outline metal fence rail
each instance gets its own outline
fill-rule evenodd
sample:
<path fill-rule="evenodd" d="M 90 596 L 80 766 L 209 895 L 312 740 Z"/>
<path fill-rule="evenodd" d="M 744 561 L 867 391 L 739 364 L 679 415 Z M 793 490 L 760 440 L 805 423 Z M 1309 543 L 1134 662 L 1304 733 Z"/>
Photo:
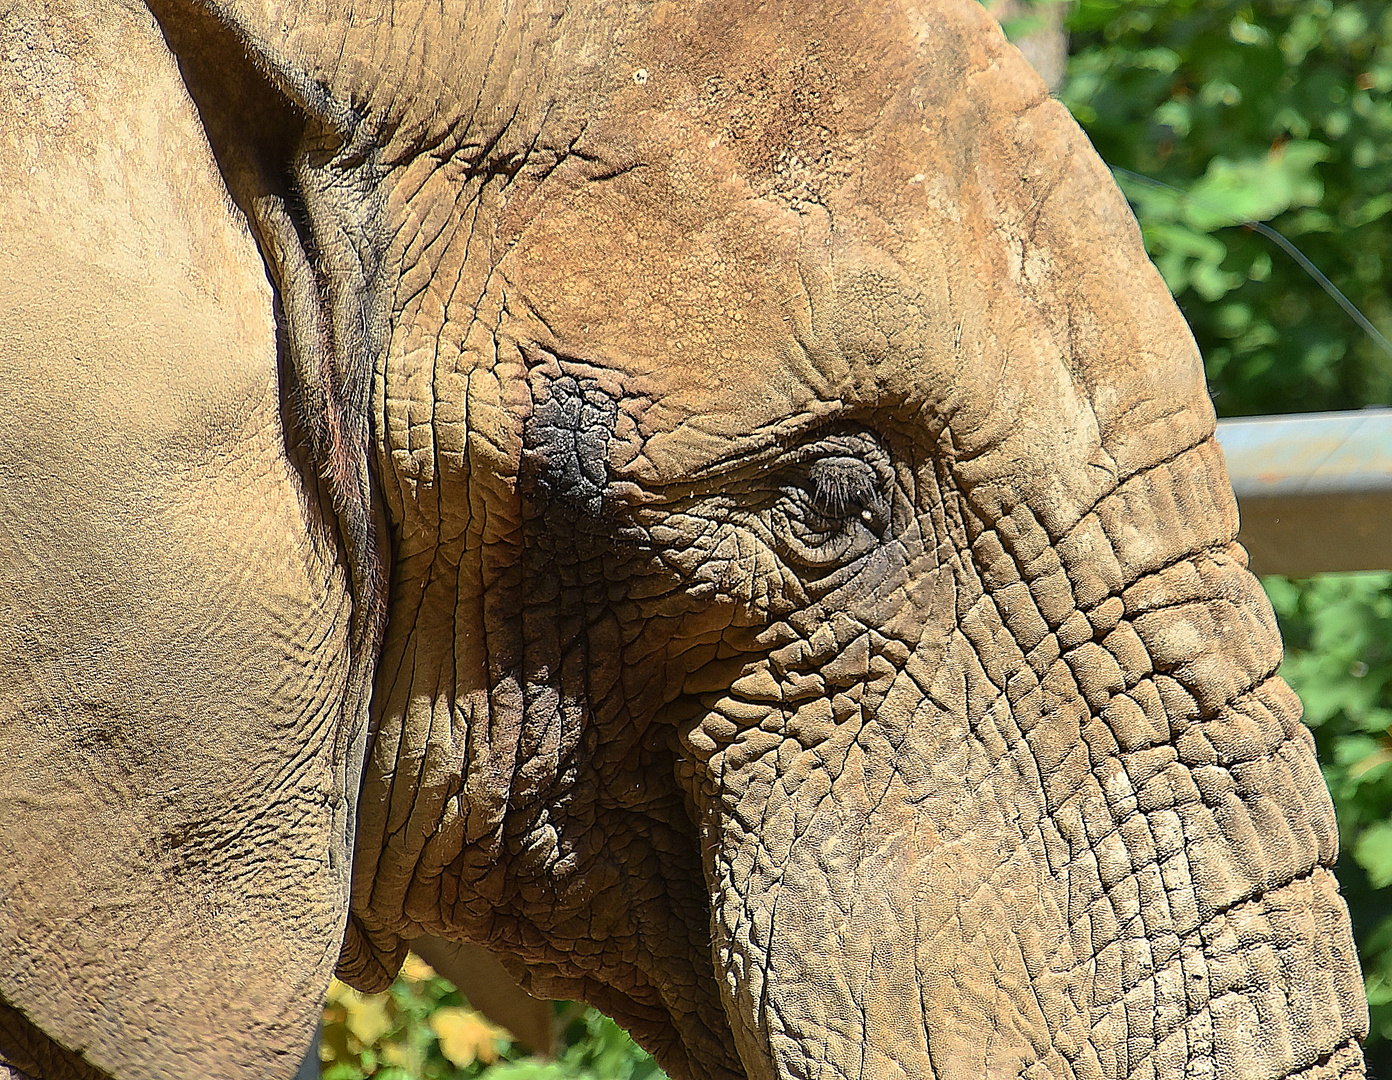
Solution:
<path fill-rule="evenodd" d="M 1300 576 L 1329 571 L 1392 569 L 1392 409 L 1368 409 L 1360 411 L 1222 420 L 1218 425 L 1218 436 L 1238 500 L 1242 524 L 1239 539 L 1247 547 L 1254 572 Z"/>

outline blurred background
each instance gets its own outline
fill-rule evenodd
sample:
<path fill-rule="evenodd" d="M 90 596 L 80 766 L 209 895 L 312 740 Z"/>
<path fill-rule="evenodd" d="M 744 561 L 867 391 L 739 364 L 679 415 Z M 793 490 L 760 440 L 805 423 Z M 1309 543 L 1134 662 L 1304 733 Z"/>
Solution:
<path fill-rule="evenodd" d="M 1289 239 L 1386 335 L 1392 336 L 1387 268 L 1392 266 L 1392 6 L 1384 0 L 1075 0 L 998 0 L 990 7 L 1112 166 L 1139 219 L 1148 250 L 1185 313 L 1205 358 L 1210 389 L 1219 417 L 1340 410 L 1392 404 L 1392 359 L 1272 240 L 1233 222 L 1263 221 Z M 1351 910 L 1370 1002 L 1372 1029 L 1366 1048 L 1371 1076 L 1392 1078 L 1392 572 L 1263 578 L 1287 643 L 1284 675 L 1301 697 L 1338 813 L 1343 854 L 1337 871 Z M 324 1080 L 587 1080 L 666 1080 L 650 1059 L 613 1022 L 580 1004 L 549 1003 L 550 1037 L 533 1021 L 530 1047 L 487 1020 L 421 959 L 412 956 L 390 992 L 367 997 L 335 983 L 325 1013 L 321 1054 Z M 1171 189 L 1146 184 L 1132 174 L 1159 180 Z"/>

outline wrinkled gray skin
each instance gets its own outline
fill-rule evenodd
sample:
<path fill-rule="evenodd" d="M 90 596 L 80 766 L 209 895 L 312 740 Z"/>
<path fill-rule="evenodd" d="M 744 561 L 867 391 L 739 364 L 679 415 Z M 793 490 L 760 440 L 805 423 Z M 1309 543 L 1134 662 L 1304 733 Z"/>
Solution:
<path fill-rule="evenodd" d="M 1259 1077 L 1359 1076 L 1366 1015 L 1346 911 L 1334 881 L 1335 821 L 1294 696 L 1274 674 L 1281 654 L 1271 610 L 1246 565 L 1197 354 L 1108 175 L 1072 123 L 973 1 L 555 3 L 15 0 L 0 25 L 0 1001 L 0 1056 L 31 1077 L 273 1077 L 293 1074 L 332 970 L 364 990 L 384 987 L 419 936 L 487 945 L 537 994 L 586 998 L 617 1016 L 676 1078 Z"/>

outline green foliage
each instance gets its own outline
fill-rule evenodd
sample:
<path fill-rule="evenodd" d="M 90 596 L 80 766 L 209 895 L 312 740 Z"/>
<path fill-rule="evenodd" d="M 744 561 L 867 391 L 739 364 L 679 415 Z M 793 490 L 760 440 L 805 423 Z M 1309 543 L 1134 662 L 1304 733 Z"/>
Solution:
<path fill-rule="evenodd" d="M 1327 575 L 1300 583 L 1273 576 L 1263 580 L 1280 622 L 1287 652 L 1281 673 L 1300 694 L 1337 811 L 1343 853 L 1337 871 L 1352 913 L 1369 997 L 1372 1029 L 1367 1046 L 1370 1063 L 1385 1065 L 1392 1056 L 1392 573 Z"/>
<path fill-rule="evenodd" d="M 634 1043 L 624 1030 L 607 1017 L 593 1009 L 589 1009 L 569 1025 L 564 1035 L 565 1047 L 554 1062 L 532 1059 L 502 1063 L 490 1070 L 487 1080 L 666 1080 L 665 1075 L 651 1058 Z"/>
<path fill-rule="evenodd" d="M 392 987 L 385 994 L 363 995 L 335 981 L 329 991 L 320 1050 L 323 1080 L 539 1080 L 667 1080 L 654 1061 L 613 1021 L 597 1011 L 562 1002 L 554 1002 L 561 1031 L 554 1059 L 528 1056 L 515 1047 L 509 1035 L 470 1007 L 454 987 L 412 954 Z"/>
<path fill-rule="evenodd" d="M 507 1033 L 494 1026 L 465 1003 L 452 985 L 412 955 L 391 988 L 383 994 L 363 995 L 336 981 L 331 986 L 325 1011 L 320 1051 L 324 1080 L 364 1080 L 367 1076 L 385 1080 L 471 1080 L 494 1062 L 514 1054 Z"/>
<path fill-rule="evenodd" d="M 1120 178 L 1141 223 L 1148 250 L 1183 308 L 1206 360 L 1216 405 L 1225 415 L 1355 408 L 1392 397 L 1392 363 L 1279 248 L 1237 224 L 1247 220 L 1267 222 L 1295 242 L 1385 334 L 1392 330 L 1392 302 L 1383 282 L 1392 262 L 1392 8 L 1382 0 L 1081 0 L 1071 17 L 1072 57 L 1062 96 L 1109 164 L 1154 178 L 1188 192 L 1187 199 Z"/>
<path fill-rule="evenodd" d="M 1318 205 L 1325 191 L 1313 167 L 1330 157 L 1328 146 L 1313 140 L 1292 141 L 1262 157 L 1236 161 L 1219 156 L 1210 161 L 1202 176 L 1186 192 L 1156 188 L 1122 175 L 1119 184 L 1137 211 L 1149 252 L 1173 294 L 1181 297 L 1189 288 L 1211 304 L 1241 287 L 1253 274 L 1250 266 L 1247 275 L 1223 267 L 1228 255 L 1227 245 L 1214 233 L 1236 222 L 1269 220 L 1297 207 Z M 1270 257 L 1258 262 L 1256 270 L 1258 277 L 1270 276 Z M 1236 301 L 1228 306 L 1229 318 L 1240 306 Z"/>

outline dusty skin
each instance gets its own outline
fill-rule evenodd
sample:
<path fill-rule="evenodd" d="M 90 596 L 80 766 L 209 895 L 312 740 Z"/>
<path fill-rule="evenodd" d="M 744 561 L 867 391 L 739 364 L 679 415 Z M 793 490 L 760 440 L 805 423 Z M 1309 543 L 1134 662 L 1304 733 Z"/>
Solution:
<path fill-rule="evenodd" d="M 973 0 L 555 2 L 284 0 L 11 0 L 0 8 L 0 1020 L 0 1061 L 29 1078 L 276 1078 L 295 1072 L 332 972 L 368 991 L 388 984 L 413 939 L 480 943 L 539 996 L 585 998 L 617 1017 L 677 1080 L 1161 1078 L 1361 1077 L 1366 1013 L 1347 913 L 1332 876 L 1336 824 L 1294 696 L 1275 675 L 1281 648 L 1271 611 L 1246 563 L 1197 352 L 1111 180 L 1079 131 Z"/>

